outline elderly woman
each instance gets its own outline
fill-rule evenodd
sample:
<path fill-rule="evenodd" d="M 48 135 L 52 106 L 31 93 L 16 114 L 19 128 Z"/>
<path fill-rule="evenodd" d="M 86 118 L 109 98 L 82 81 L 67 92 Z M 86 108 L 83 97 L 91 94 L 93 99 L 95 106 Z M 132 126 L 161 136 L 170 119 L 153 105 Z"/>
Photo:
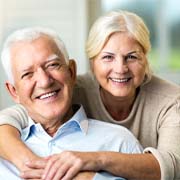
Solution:
<path fill-rule="evenodd" d="M 96 171 L 103 170 L 128 179 L 152 179 L 171 180 L 180 178 L 180 87 L 176 85 L 161 79 L 156 76 L 151 74 L 147 57 L 150 47 L 149 32 L 142 19 L 135 14 L 124 11 L 119 12 L 112 12 L 98 19 L 91 28 L 87 42 L 87 53 L 90 61 L 92 72 L 78 77 L 75 89 L 73 103 L 82 103 L 89 117 L 98 119 L 127 127 L 138 139 L 144 148 L 144 154 L 123 154 L 112 152 L 96 152 L 90 153 L 70 152 L 76 161 L 77 159 L 81 161 L 78 171 Z M 1 124 L 9 124 L 0 127 L 0 151 L 1 155 L 16 164 L 19 169 L 23 169 L 24 161 L 30 160 L 38 158 L 22 144 L 19 139 L 19 134 L 16 128 L 20 130 L 27 126 L 27 116 L 26 112 L 22 106 L 18 105 L 4 110 L 0 113 Z M 55 167 L 61 164 L 57 156 L 49 160 L 44 173 L 44 177 L 52 177 L 55 171 L 63 172 Z M 69 167 L 65 173 L 69 173 L 71 178 L 75 172 L 70 171 L 74 168 Z M 6 140 L 8 137 L 8 144 Z"/>

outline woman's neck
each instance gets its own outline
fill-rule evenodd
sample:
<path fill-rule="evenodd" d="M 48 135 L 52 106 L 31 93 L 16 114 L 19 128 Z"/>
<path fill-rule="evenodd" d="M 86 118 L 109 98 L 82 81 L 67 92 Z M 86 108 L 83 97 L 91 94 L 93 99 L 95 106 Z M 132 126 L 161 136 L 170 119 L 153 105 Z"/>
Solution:
<path fill-rule="evenodd" d="M 105 107 L 108 112 L 112 117 L 114 119 L 117 121 L 121 121 L 125 119 L 129 116 L 130 112 L 131 112 L 132 106 L 136 97 L 136 95 L 135 95 L 132 97 L 124 98 L 120 97 L 116 97 L 105 91 L 100 88 L 100 95 L 103 103 Z"/>

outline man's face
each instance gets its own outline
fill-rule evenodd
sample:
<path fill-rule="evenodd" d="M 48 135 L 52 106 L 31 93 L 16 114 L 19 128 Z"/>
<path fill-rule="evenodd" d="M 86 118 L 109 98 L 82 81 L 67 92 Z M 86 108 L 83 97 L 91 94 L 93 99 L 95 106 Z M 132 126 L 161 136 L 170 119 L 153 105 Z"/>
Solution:
<path fill-rule="evenodd" d="M 27 110 L 30 116 L 34 121 L 42 124 L 45 128 L 49 128 L 55 126 L 59 123 L 61 124 L 68 119 L 70 115 L 72 91 L 75 80 L 75 65 L 74 61 L 71 61 L 68 66 L 62 54 L 54 42 L 45 36 L 41 36 L 41 37 L 31 42 L 19 42 L 14 44 L 11 49 L 11 53 L 12 71 L 14 79 L 14 85 L 6 83 L 7 87 L 15 102 L 22 104 Z"/>

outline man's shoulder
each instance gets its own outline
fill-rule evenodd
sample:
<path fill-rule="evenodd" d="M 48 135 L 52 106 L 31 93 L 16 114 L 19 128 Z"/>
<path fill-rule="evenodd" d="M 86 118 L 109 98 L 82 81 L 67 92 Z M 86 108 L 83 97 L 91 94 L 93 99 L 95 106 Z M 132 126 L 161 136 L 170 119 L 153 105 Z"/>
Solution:
<path fill-rule="evenodd" d="M 132 133 L 125 127 L 121 125 L 111 123 L 102 121 L 101 120 L 93 119 L 89 119 L 89 124 L 90 128 L 96 129 L 98 132 L 102 132 L 100 131 L 104 132 L 104 131 L 111 134 L 116 134 L 116 135 L 118 134 L 123 136 L 123 134 L 126 135 L 132 135 Z"/>

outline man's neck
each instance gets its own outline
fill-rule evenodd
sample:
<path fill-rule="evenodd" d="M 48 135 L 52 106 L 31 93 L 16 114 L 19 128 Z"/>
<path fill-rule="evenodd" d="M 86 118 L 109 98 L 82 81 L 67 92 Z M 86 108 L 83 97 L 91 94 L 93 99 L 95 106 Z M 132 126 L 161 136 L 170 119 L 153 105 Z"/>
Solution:
<path fill-rule="evenodd" d="M 46 129 L 44 126 L 45 131 L 52 137 L 54 136 L 57 131 L 62 125 L 68 121 L 69 121 L 76 111 L 75 112 L 73 106 L 71 106 L 71 107 L 65 115 L 59 119 L 60 120 L 55 121 L 55 123 L 50 126 L 49 125 Z"/>

